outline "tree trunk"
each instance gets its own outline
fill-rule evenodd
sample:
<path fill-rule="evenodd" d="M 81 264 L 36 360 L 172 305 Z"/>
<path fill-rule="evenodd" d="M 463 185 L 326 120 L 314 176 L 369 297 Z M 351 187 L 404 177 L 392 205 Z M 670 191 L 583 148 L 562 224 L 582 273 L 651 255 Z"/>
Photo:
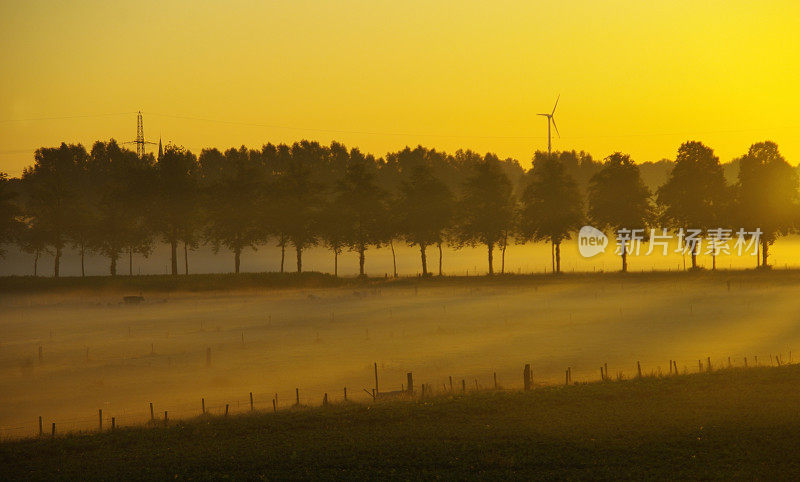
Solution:
<path fill-rule="evenodd" d="M 622 265 L 622 273 L 627 272 L 627 253 L 625 247 L 625 243 L 622 243 L 621 251 Z"/>
<path fill-rule="evenodd" d="M 337 277 L 338 279 L 338 254 L 339 254 L 337 249 L 334 249 L 334 277 Z"/>
<path fill-rule="evenodd" d="M 437 242 L 439 256 L 438 263 L 438 275 L 441 277 L 443 275 L 442 270 L 442 261 L 443 257 L 442 242 Z"/>
<path fill-rule="evenodd" d="M 130 246 L 128 251 L 129 257 L 129 276 L 132 276 L 132 260 L 133 248 L 131 247 Z"/>
<path fill-rule="evenodd" d="M 501 274 L 504 274 L 505 270 L 505 257 L 507 245 L 507 235 L 504 239 L 501 252 Z"/>
<path fill-rule="evenodd" d="M 487 243 L 488 253 L 488 269 L 489 267 L 488 273 L 491 277 L 494 274 L 493 269 L 493 255 L 494 243 Z"/>
<path fill-rule="evenodd" d="M 189 275 L 188 268 L 188 248 L 187 243 L 188 242 L 184 241 L 184 259 L 185 275 Z"/>
<path fill-rule="evenodd" d="M 365 247 L 360 247 L 358 251 L 359 253 L 359 276 L 364 277 L 365 275 L 364 264 L 365 266 Z"/>
<path fill-rule="evenodd" d="M 426 247 L 424 243 L 419 243 L 421 259 L 422 269 L 422 274 L 423 276 L 427 276 L 427 266 Z"/>
<path fill-rule="evenodd" d="M 556 269 L 556 273 L 560 273 L 561 272 L 560 267 L 560 242 L 556 243 L 555 244 L 555 251 Z"/>
<path fill-rule="evenodd" d="M 295 245 L 296 251 L 296 261 L 297 273 L 301 273 L 302 271 L 302 248 L 297 245 Z"/>
<path fill-rule="evenodd" d="M 61 247 L 56 247 L 56 251 L 54 259 L 54 278 L 58 278 L 60 274 L 60 265 L 61 251 Z"/>
<path fill-rule="evenodd" d="M 693 269 L 697 268 L 697 254 L 693 247 L 693 249 L 691 253 L 691 261 L 692 267 Z"/>
<path fill-rule="evenodd" d="M 81 268 L 81 277 L 85 277 L 85 244 L 82 243 L 80 248 Z"/>
<path fill-rule="evenodd" d="M 234 250 L 235 260 L 235 274 L 239 274 L 240 270 L 240 262 L 241 248 L 237 248 Z"/>
<path fill-rule="evenodd" d="M 762 263 L 761 263 L 764 268 L 768 267 L 768 246 L 769 244 L 767 240 L 762 238 Z"/>
<path fill-rule="evenodd" d="M 280 246 L 281 244 L 281 258 L 280 269 L 280 273 L 284 273 L 285 253 L 285 241 L 282 240 Z"/>
<path fill-rule="evenodd" d="M 177 261 L 177 241 L 174 237 L 170 240 L 171 254 L 171 274 L 175 276 L 178 274 Z"/>
<path fill-rule="evenodd" d="M 393 241 L 391 239 L 390 242 L 390 246 L 392 254 L 393 262 L 393 278 L 397 278 L 396 256 L 396 253 L 393 245 Z"/>
<path fill-rule="evenodd" d="M 761 254 L 760 247 L 760 243 L 756 243 L 757 252 L 756 254 L 757 268 L 760 267 L 760 258 Z"/>
<path fill-rule="evenodd" d="M 34 277 L 38 277 L 38 260 L 40 255 L 38 249 L 35 253 L 34 258 Z"/>
<path fill-rule="evenodd" d="M 551 239 L 551 273 L 555 273 L 555 253 L 554 255 L 555 246 Z"/>
<path fill-rule="evenodd" d="M 115 254 L 110 257 L 110 275 L 112 276 L 116 276 L 117 272 L 117 255 Z"/>

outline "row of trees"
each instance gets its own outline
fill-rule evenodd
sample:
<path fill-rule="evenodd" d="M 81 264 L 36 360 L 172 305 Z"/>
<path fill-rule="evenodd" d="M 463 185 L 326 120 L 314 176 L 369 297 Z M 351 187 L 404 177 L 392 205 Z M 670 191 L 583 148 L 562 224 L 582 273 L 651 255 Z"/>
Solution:
<path fill-rule="evenodd" d="M 546 241 L 553 246 L 553 271 L 560 271 L 561 247 L 585 222 L 608 231 L 662 226 L 674 229 L 761 228 L 763 265 L 767 265 L 768 245 L 798 225 L 797 176 L 772 142 L 755 143 L 737 162 L 739 169 L 737 183 L 728 184 L 718 157 L 700 142 L 683 143 L 665 183 L 653 191 L 643 182 L 639 167 L 627 154 L 615 153 L 599 163 L 583 152 L 535 153 L 531 170 L 525 171 L 517 161 L 460 150 L 453 155 L 421 147 L 408 148 L 379 159 L 334 142 L 328 147 L 307 140 L 290 145 L 267 144 L 260 149 L 205 149 L 198 156 L 174 144 L 142 158 L 112 141 L 95 143 L 88 153 L 81 144 L 39 149 L 19 180 L 0 174 L 0 243 L 16 243 L 37 261 L 44 252 L 54 255 L 54 275 L 58 277 L 63 250 L 70 245 L 80 254 L 82 271 L 87 252 L 107 256 L 111 275 L 118 273 L 118 265 L 126 256 L 131 275 L 133 254 L 149 255 L 158 239 L 171 247 L 171 273 L 178 274 L 181 249 L 185 274 L 189 272 L 188 251 L 203 243 L 233 252 L 234 271 L 239 273 L 241 252 L 271 242 L 280 247 L 283 272 L 287 247 L 294 250 L 297 272 L 302 271 L 303 252 L 319 244 L 331 250 L 334 260 L 334 274 L 338 274 L 338 257 L 345 249 L 358 253 L 360 275 L 364 275 L 367 249 L 387 245 L 394 251 L 395 241 L 419 247 L 422 275 L 429 275 L 428 248 L 438 248 L 438 273 L 442 273 L 442 246 L 483 245 L 487 247 L 489 274 L 494 272 L 494 254 L 500 250 L 502 273 L 505 269 L 505 251 L 510 242 Z M 622 270 L 627 270 L 626 251 L 622 250 Z M 691 266 L 697 267 L 694 251 Z"/>

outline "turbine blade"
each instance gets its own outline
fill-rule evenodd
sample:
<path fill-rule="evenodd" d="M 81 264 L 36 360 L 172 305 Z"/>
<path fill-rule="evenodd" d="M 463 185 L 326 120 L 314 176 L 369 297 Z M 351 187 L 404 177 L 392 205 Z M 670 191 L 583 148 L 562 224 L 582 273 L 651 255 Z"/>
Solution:
<path fill-rule="evenodd" d="M 558 136 L 560 139 L 560 134 L 557 128 L 554 117 L 551 116 L 550 119 L 552 121 L 553 125 Z"/>
<path fill-rule="evenodd" d="M 555 103 L 554 107 L 552 111 L 551 116 L 553 115 L 556 109 L 558 102 L 560 98 L 560 94 L 559 94 Z"/>

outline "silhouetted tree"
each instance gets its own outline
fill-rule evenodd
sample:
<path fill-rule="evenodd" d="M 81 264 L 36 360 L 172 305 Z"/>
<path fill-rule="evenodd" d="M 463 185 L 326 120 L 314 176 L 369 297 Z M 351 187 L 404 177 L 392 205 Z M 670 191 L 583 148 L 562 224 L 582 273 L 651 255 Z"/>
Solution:
<path fill-rule="evenodd" d="M 650 193 L 641 179 L 638 168 L 633 162 L 628 155 L 617 152 L 606 158 L 602 168 L 590 179 L 588 196 L 589 206 L 588 212 L 589 218 L 597 228 L 601 229 L 617 231 L 621 229 L 646 229 L 651 213 Z M 621 246 L 622 272 L 627 272 L 627 251 L 624 242 Z"/>
<path fill-rule="evenodd" d="M 490 276 L 494 273 L 493 264 L 493 250 L 504 238 L 513 225 L 515 209 L 515 203 L 512 193 L 512 187 L 508 177 L 504 174 L 499 161 L 494 155 L 487 154 L 483 161 L 474 166 L 473 175 L 466 180 L 458 207 L 458 214 L 457 235 L 460 242 L 468 245 L 486 244 L 488 253 L 488 272 Z"/>
<path fill-rule="evenodd" d="M 7 173 L 0 171 L 0 258 L 5 256 L 5 252 L 3 245 L 12 243 L 16 240 L 22 225 L 20 219 L 22 212 L 15 201 L 17 194 L 11 187 L 11 182 L 8 177 Z"/>
<path fill-rule="evenodd" d="M 92 207 L 87 212 L 91 229 L 88 237 L 93 248 L 109 258 L 111 275 L 117 275 L 117 264 L 121 254 L 128 252 L 128 274 L 132 275 L 132 262 L 133 252 L 148 256 L 152 248 L 153 232 L 149 223 L 153 197 L 153 188 L 155 175 L 152 156 L 139 157 L 133 152 L 121 147 L 112 139 L 109 143 L 98 142 L 93 145 L 88 164 L 88 183 L 83 187 L 85 204 Z"/>
<path fill-rule="evenodd" d="M 529 182 L 522 195 L 519 222 L 519 232 L 522 240 L 545 241 L 552 243 L 554 254 L 552 262 L 553 272 L 560 273 L 560 245 L 563 239 L 570 239 L 570 233 L 580 228 L 583 219 L 582 206 L 582 198 L 575 181 L 567 172 L 562 162 L 554 156 L 548 158 L 547 156 L 535 160 L 529 176 Z"/>
<path fill-rule="evenodd" d="M 767 141 L 751 145 L 747 154 L 739 160 L 740 168 L 736 188 L 736 212 L 743 228 L 747 228 L 752 231 L 758 228 L 762 231 L 761 239 L 762 265 L 768 268 L 768 248 L 778 236 L 788 234 L 796 224 L 798 177 L 796 172 L 783 158 L 774 142 Z"/>
<path fill-rule="evenodd" d="M 322 203 L 324 186 L 315 179 L 315 171 L 321 168 L 327 154 L 325 148 L 314 142 L 302 141 L 292 145 L 290 152 L 291 160 L 278 173 L 273 189 L 275 196 L 273 207 L 276 213 L 274 219 L 281 235 L 295 247 L 297 273 L 302 272 L 302 250 L 317 244 L 317 223 Z"/>
<path fill-rule="evenodd" d="M 232 251 L 234 255 L 234 273 L 240 273 L 241 253 L 247 247 L 255 249 L 258 241 L 263 238 L 265 228 L 259 224 L 259 205 L 264 202 L 263 195 L 264 170 L 257 153 L 242 147 L 238 149 L 230 149 L 223 155 L 216 149 L 203 150 L 199 160 L 202 183 L 206 194 L 205 211 L 207 218 L 205 237 L 212 245 L 214 252 L 218 252 L 221 245 Z"/>
<path fill-rule="evenodd" d="M 69 225 L 79 206 L 75 201 L 78 196 L 77 188 L 74 183 L 80 171 L 84 169 L 88 154 L 82 145 L 68 145 L 63 143 L 57 148 L 41 148 L 36 151 L 34 157 L 34 165 L 24 170 L 22 177 L 26 195 L 26 213 L 32 220 L 27 224 L 37 226 L 37 240 L 43 240 L 46 246 L 52 247 L 54 258 L 54 278 L 60 275 L 60 263 L 63 250 L 68 239 Z"/>
<path fill-rule="evenodd" d="M 196 207 L 192 200 L 192 193 L 198 189 L 196 172 L 198 167 L 196 157 L 189 151 L 181 147 L 171 144 L 166 146 L 163 154 L 156 162 L 156 200 L 159 208 L 154 211 L 154 223 L 163 240 L 170 245 L 171 275 L 178 275 L 177 246 Z"/>
<path fill-rule="evenodd" d="M 657 190 L 657 202 L 664 207 L 663 216 L 669 227 L 683 229 L 685 233 L 693 229 L 705 232 L 709 229 L 723 227 L 730 194 L 718 157 L 714 155 L 713 150 L 699 142 L 692 141 L 683 143 L 679 148 L 676 162 L 665 184 Z M 691 251 L 692 268 L 698 268 L 696 259 L 700 239 L 692 246 L 687 246 Z"/>
<path fill-rule="evenodd" d="M 452 194 L 445 184 L 433 175 L 432 169 L 426 165 L 422 164 L 414 167 L 405 181 L 401 185 L 399 197 L 394 207 L 398 214 L 398 222 L 399 230 L 404 239 L 412 246 L 418 246 L 420 250 L 422 273 L 424 277 L 429 275 L 426 251 L 427 247 L 442 242 L 445 231 L 451 224 L 453 217 L 454 202 Z"/>
<path fill-rule="evenodd" d="M 44 229 L 38 224 L 39 220 L 32 217 L 26 217 L 24 223 L 23 228 L 19 232 L 17 242 L 21 250 L 26 253 L 33 255 L 34 268 L 33 275 L 38 277 L 38 262 L 43 255 L 52 253 L 48 248 L 50 234 L 49 230 Z"/>
<path fill-rule="evenodd" d="M 337 185 L 338 203 L 343 209 L 347 231 L 347 244 L 351 250 L 357 252 L 359 256 L 359 276 L 365 276 L 365 251 L 370 246 L 379 246 L 386 241 L 386 230 L 384 222 L 386 218 L 386 193 L 375 184 L 376 169 L 376 162 L 372 156 L 365 156 L 356 149 L 352 149 L 350 155 L 350 163 L 347 168 L 345 176 Z"/>

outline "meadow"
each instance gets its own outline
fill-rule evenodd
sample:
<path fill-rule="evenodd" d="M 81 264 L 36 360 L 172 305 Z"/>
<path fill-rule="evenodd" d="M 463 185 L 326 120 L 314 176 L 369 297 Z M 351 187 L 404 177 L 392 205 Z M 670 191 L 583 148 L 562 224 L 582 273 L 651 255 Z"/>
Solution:
<path fill-rule="evenodd" d="M 0 443 L 1 478 L 33 480 L 74 479 L 343 479 L 385 479 L 436 478 L 464 480 L 509 477 L 516 479 L 668 479 L 743 479 L 796 480 L 800 474 L 800 465 L 794 451 L 800 441 L 800 393 L 796 388 L 800 370 L 798 364 L 775 367 L 721 369 L 706 373 L 538 388 L 530 391 L 476 390 L 428 398 L 360 403 L 340 402 L 318 408 L 296 407 L 278 412 L 263 411 L 227 416 L 198 416 L 187 420 L 90 433 Z"/>
<path fill-rule="evenodd" d="M 607 364 L 610 377 L 635 375 L 637 361 L 645 374 L 669 373 L 668 360 L 675 360 L 680 371 L 693 372 L 710 357 L 713 366 L 742 366 L 747 356 L 751 365 L 793 361 L 792 348 L 800 338 L 799 272 L 778 270 L 669 273 L 583 274 L 419 279 L 415 278 L 356 280 L 309 274 L 298 277 L 270 275 L 165 277 L 32 279 L 5 278 L 0 299 L 0 433 L 4 439 L 37 435 L 40 415 L 46 429 L 55 423 L 58 433 L 98 427 L 98 410 L 102 410 L 105 425 L 131 426 L 149 421 L 151 402 L 158 418 L 167 410 L 172 420 L 199 415 L 202 398 L 209 413 L 249 411 L 251 391 L 255 409 L 285 408 L 294 405 L 298 391 L 302 405 L 319 405 L 327 392 L 330 402 L 343 400 L 346 387 L 351 400 L 365 401 L 374 385 L 373 362 L 378 364 L 380 390 L 400 390 L 408 372 L 437 392 L 448 390 L 451 377 L 456 387 L 463 381 L 469 389 L 494 387 L 494 377 L 506 388 L 522 388 L 522 365 L 531 364 L 535 386 L 563 383 L 567 366 L 575 383 L 599 380 L 601 365 Z M 135 306 L 122 303 L 122 296 L 141 294 L 145 301 Z"/>

